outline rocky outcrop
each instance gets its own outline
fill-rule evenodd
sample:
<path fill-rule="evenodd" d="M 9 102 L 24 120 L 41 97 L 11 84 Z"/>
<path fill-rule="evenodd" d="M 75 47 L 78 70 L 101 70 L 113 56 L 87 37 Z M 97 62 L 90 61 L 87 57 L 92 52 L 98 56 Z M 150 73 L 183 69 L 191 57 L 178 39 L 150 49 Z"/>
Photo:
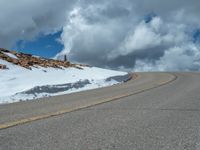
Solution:
<path fill-rule="evenodd" d="M 51 59 L 42 58 L 40 57 L 36 57 L 32 55 L 29 54 L 19 53 L 15 51 L 12 51 L 0 48 L 0 59 L 1 59 L 14 64 L 29 69 L 31 69 L 31 67 L 37 67 L 39 66 L 47 68 L 48 67 L 59 68 L 61 69 L 63 67 L 67 68 L 68 67 L 74 67 L 79 69 L 83 69 L 80 67 L 85 65 L 81 65 L 73 64 L 68 61 L 63 61 Z M 0 69 L 4 69 L 7 67 L 4 65 L 0 65 Z M 6 54 L 11 54 L 17 58 L 12 57 Z"/>
<path fill-rule="evenodd" d="M 7 69 L 6 65 L 0 64 L 0 69 Z"/>

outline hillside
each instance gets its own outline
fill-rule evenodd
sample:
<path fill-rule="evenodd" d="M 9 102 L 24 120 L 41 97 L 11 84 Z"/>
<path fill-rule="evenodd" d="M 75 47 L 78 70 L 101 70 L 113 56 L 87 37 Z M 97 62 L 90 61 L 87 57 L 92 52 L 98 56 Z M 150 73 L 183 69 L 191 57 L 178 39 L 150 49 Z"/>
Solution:
<path fill-rule="evenodd" d="M 28 69 L 32 69 L 32 67 L 38 67 L 38 66 L 46 68 L 48 67 L 59 68 L 66 67 L 64 68 L 71 67 L 75 67 L 81 69 L 80 66 L 81 65 L 76 65 L 71 63 L 68 61 L 63 61 L 51 59 L 41 58 L 43 57 L 37 57 L 30 54 L 19 53 L 15 51 L 12 51 L 0 48 L 0 59 L 11 63 Z M 6 69 L 7 67 L 6 65 L 0 64 L 0 69 Z M 83 64 L 82 66 L 84 66 Z"/>
<path fill-rule="evenodd" d="M 64 61 L 49 59 L 33 56 L 29 54 L 19 53 L 15 51 L 11 51 L 4 49 L 0 49 L 0 103 L 9 103 L 21 101 L 26 100 L 36 99 L 44 97 L 66 94 L 74 92 L 96 88 L 101 87 L 108 86 L 122 82 L 128 79 L 129 75 L 125 72 L 122 72 L 105 69 L 78 64 L 74 64 L 68 61 Z"/>

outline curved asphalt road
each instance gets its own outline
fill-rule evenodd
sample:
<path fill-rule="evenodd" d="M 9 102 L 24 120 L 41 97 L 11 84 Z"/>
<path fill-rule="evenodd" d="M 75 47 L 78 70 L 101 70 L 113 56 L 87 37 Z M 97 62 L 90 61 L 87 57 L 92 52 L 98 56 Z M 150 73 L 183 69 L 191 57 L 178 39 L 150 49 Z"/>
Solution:
<path fill-rule="evenodd" d="M 114 149 L 125 150 L 200 150 L 200 73 L 138 73 L 139 76 L 135 79 L 120 85 L 72 94 L 49 98 L 37 101 L 23 102 L 5 105 L 0 105 L 0 150 L 58 150 L 69 150 L 73 149 L 88 150 Z"/>

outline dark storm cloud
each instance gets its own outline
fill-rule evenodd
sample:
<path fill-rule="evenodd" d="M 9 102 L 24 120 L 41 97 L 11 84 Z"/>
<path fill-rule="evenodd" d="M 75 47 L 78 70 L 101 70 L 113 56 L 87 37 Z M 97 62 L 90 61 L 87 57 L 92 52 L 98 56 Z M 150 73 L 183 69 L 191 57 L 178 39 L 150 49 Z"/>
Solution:
<path fill-rule="evenodd" d="M 49 33 L 54 32 L 61 29 L 66 20 L 66 16 L 71 7 L 74 2 L 70 0 L 19 0 L 15 1 L 9 0 L 0 0 L 0 35 L 0 47 L 11 48 L 16 41 L 21 39 L 30 40 L 36 36 L 41 32 L 45 33 Z"/>

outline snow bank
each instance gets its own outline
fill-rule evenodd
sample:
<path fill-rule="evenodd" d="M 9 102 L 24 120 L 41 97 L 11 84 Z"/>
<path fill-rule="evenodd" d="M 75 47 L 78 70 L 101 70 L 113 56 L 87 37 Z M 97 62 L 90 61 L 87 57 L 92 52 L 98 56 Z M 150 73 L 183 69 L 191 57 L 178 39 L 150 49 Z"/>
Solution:
<path fill-rule="evenodd" d="M 11 58 L 18 59 L 18 57 L 17 57 L 13 54 L 12 53 L 2 52 Z"/>
<path fill-rule="evenodd" d="M 127 73 L 98 68 L 94 67 L 81 67 L 84 69 L 70 68 L 65 68 L 61 69 L 36 67 L 31 70 L 23 68 L 2 60 L 0 60 L 0 64 L 6 65 L 9 69 L 4 70 L 0 70 L 0 103 L 9 103 L 16 102 L 22 100 L 26 100 L 39 98 L 49 96 L 64 94 L 86 90 L 100 87 L 109 86 L 120 82 L 110 77 L 119 76 L 123 76 L 127 75 Z"/>

